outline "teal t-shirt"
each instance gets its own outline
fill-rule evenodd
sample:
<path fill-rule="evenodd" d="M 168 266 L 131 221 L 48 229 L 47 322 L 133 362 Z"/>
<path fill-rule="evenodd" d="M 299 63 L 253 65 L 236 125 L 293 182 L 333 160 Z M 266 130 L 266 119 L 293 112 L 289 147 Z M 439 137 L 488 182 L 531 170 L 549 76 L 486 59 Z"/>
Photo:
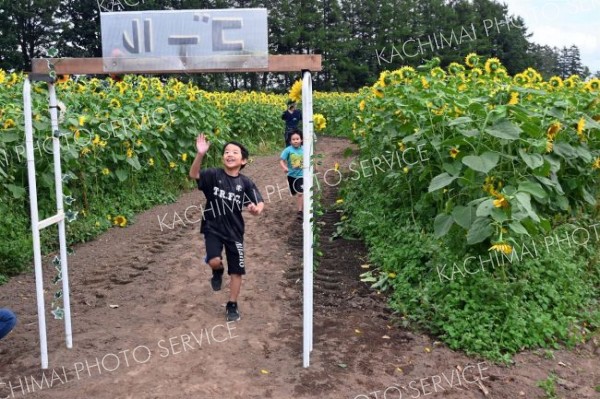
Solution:
<path fill-rule="evenodd" d="M 288 170 L 288 176 L 296 178 L 299 178 L 303 176 L 302 170 L 303 158 L 303 153 L 302 146 L 296 148 L 291 145 L 286 147 L 281 154 L 281 159 L 287 162 Z"/>

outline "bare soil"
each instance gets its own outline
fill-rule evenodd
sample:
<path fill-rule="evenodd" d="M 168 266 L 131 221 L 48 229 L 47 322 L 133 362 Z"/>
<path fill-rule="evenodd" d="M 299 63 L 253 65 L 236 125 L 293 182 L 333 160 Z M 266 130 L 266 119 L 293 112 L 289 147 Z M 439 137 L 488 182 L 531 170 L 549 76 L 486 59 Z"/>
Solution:
<path fill-rule="evenodd" d="M 556 388 L 558 397 L 571 399 L 600 398 L 600 353 L 598 336 L 572 350 L 526 352 L 515 356 L 513 366 L 496 365 L 451 350 L 431 336 L 401 327 L 403 319 L 386 308 L 386 300 L 358 280 L 368 259 L 362 242 L 341 239 L 329 240 L 340 214 L 332 208 L 338 188 L 321 184 L 324 205 L 328 210 L 320 220 L 323 227 L 321 247 L 324 253 L 315 276 L 314 344 L 310 368 L 302 368 L 302 223 L 295 218 L 294 202 L 286 190 L 286 178 L 277 165 L 277 156 L 258 157 L 243 171 L 255 181 L 266 200 L 265 212 L 257 218 L 246 213 L 246 259 L 247 271 L 239 303 L 242 321 L 226 324 L 224 306 L 228 298 L 228 287 L 214 293 L 209 285 L 210 270 L 203 262 L 204 245 L 198 222 L 203 195 L 198 191 L 183 194 L 176 203 L 154 208 L 137 216 L 135 222 L 125 228 L 113 228 L 94 241 L 77 246 L 69 258 L 74 348 L 65 349 L 63 324 L 47 313 L 50 368 L 41 370 L 34 273 L 22 274 L 0 288 L 1 305 L 15 310 L 20 322 L 12 333 L 0 342 L 0 397 L 67 398 L 417 398 L 427 396 L 452 399 L 489 398 L 546 398 L 544 391 L 536 385 L 553 373 L 557 376 Z M 322 170 L 330 169 L 335 161 L 347 166 L 351 159 L 342 156 L 349 143 L 343 139 L 321 138 L 317 150 L 324 154 Z M 48 257 L 44 268 L 48 305 L 56 288 L 50 281 L 54 274 Z"/>

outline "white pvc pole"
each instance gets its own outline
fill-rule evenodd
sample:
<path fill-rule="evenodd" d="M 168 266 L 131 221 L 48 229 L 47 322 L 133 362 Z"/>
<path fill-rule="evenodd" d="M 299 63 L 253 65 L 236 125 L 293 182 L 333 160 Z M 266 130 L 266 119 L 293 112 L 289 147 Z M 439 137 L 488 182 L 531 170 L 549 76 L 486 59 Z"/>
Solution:
<path fill-rule="evenodd" d="M 65 330 L 65 338 L 67 348 L 72 349 L 72 334 L 70 304 L 70 292 L 69 288 L 66 237 L 65 221 L 63 203 L 62 173 L 60 153 L 60 142 L 59 135 L 54 133 L 59 131 L 56 92 L 54 83 L 48 83 L 51 123 L 51 128 L 53 135 L 53 155 L 55 179 L 55 186 L 57 210 L 57 215 L 62 216 L 58 223 L 60 254 L 60 261 L 61 267 L 63 299 Z"/>
<path fill-rule="evenodd" d="M 35 176 L 35 166 L 33 144 L 32 110 L 31 101 L 31 87 L 28 77 L 24 82 L 23 90 L 26 145 L 29 190 L 31 217 L 33 240 L 34 260 L 38 317 L 41 358 L 41 365 L 42 369 L 48 369 L 48 364 L 45 312 L 43 281 L 40 242 L 36 179 Z"/>
<path fill-rule="evenodd" d="M 312 226 L 313 220 L 313 203 L 312 199 L 313 181 L 313 162 L 311 158 L 313 154 L 313 119 L 312 96 L 312 81 L 310 72 L 306 71 L 303 75 L 302 92 L 303 136 L 303 189 L 304 193 L 303 202 L 303 308 L 303 367 L 309 367 L 310 361 L 310 354 L 313 344 L 313 231 Z"/>

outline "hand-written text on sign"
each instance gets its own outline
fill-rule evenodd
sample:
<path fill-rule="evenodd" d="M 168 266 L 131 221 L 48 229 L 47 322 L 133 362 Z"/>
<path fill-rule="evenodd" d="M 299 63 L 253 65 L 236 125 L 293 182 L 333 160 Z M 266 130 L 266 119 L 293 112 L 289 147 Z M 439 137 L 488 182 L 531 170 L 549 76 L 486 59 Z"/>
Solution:
<path fill-rule="evenodd" d="M 102 14 L 102 36 L 104 64 L 105 70 L 110 71 L 160 70 L 165 71 L 169 70 L 229 68 L 243 69 L 248 68 L 267 67 L 268 58 L 267 43 L 267 18 L 265 9 L 233 9 L 229 10 L 192 10 L 155 12 L 123 12 Z"/>

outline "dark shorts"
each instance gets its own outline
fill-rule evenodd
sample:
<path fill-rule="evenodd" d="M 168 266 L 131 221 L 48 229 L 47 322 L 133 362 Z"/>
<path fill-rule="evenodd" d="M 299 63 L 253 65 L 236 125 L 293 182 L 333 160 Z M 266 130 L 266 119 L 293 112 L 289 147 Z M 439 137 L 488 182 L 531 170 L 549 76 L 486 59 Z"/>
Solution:
<path fill-rule="evenodd" d="M 298 193 L 303 193 L 303 177 L 296 178 L 291 176 L 287 176 L 289 188 L 292 195 L 294 195 Z"/>
<path fill-rule="evenodd" d="M 226 254 L 228 274 L 236 274 L 243 275 L 246 273 L 245 268 L 245 263 L 243 242 L 237 242 L 225 240 L 216 235 L 208 233 L 209 234 L 205 234 L 205 243 L 207 254 L 207 261 L 216 257 L 222 258 L 222 251 L 224 246 Z"/>

